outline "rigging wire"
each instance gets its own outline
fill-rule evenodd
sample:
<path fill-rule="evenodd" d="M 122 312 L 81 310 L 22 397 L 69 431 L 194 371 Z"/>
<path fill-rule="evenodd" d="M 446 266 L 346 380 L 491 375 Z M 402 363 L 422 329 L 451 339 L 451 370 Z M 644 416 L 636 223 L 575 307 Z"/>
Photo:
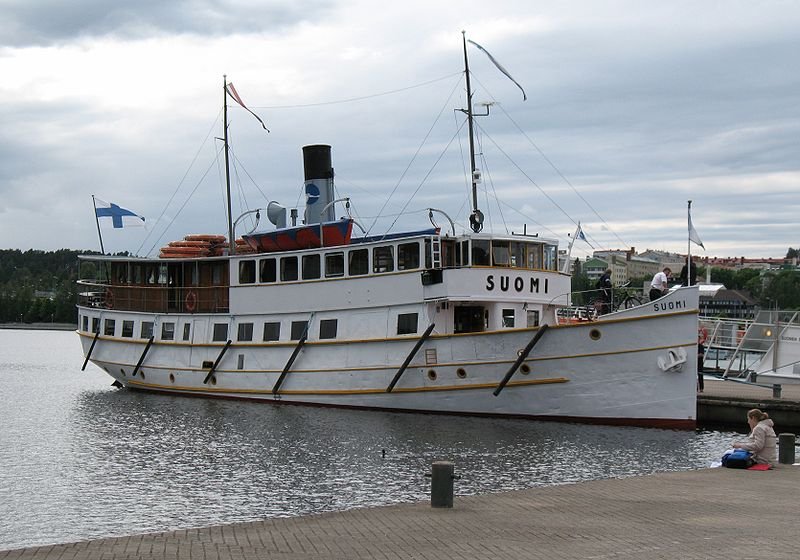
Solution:
<path fill-rule="evenodd" d="M 337 100 L 320 102 L 305 104 L 285 105 L 265 106 L 254 106 L 253 109 L 263 109 L 270 110 L 287 109 L 304 108 L 331 105 L 341 104 L 354 102 L 399 93 L 413 89 L 422 87 L 448 79 L 454 76 L 464 74 L 460 71 L 454 73 L 414 85 L 398 89 L 362 96 Z"/>
<path fill-rule="evenodd" d="M 378 213 L 380 216 L 399 187 L 408 171 L 413 164 L 439 120 L 447 105 L 452 97 L 460 82 L 460 78 L 451 90 L 436 118 L 426 134 L 406 167 Z M 367 234 L 373 229 L 378 218 L 376 218 L 367 230 Z"/>
<path fill-rule="evenodd" d="M 498 105 L 503 113 L 520 133 L 522 134 L 548 164 L 586 205 L 594 214 L 618 240 L 625 247 L 629 246 L 610 226 L 600 215 L 595 208 L 591 205 L 568 179 L 529 136 L 525 132 L 502 107 L 502 105 Z"/>
<path fill-rule="evenodd" d="M 449 148 L 450 146 L 458 135 L 460 131 L 459 128 L 447 144 L 431 167 L 406 203 L 401 210 L 401 213 L 403 213 L 430 176 Z M 399 218 L 398 216 L 392 223 L 383 235 L 387 235 L 394 226 Z"/>
<path fill-rule="evenodd" d="M 212 133 L 219 119 L 222 110 L 220 109 L 209 130 L 180 181 L 162 210 L 161 213 L 154 223 L 153 228 L 145 237 L 142 241 L 136 252 L 138 254 L 146 243 L 152 233 L 154 233 L 160 221 L 163 217 L 167 209 L 177 194 L 183 184 Z M 153 248 L 159 243 L 166 232 L 166 229 L 156 240 L 153 246 L 147 254 L 151 253 Z"/>
<path fill-rule="evenodd" d="M 164 229 L 162 236 L 166 233 L 180 214 L 204 180 L 216 163 L 212 162 L 200 178 L 195 186 L 186 198 L 184 202 Z M 147 254 L 151 254 L 162 237 L 159 237 L 150 249 Z"/>

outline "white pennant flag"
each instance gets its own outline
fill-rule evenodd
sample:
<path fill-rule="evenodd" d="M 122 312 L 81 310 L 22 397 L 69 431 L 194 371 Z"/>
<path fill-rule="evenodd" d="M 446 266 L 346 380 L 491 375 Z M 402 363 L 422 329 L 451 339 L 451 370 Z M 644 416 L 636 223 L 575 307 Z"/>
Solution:
<path fill-rule="evenodd" d="M 688 220 L 689 240 L 694 243 L 698 245 L 704 249 L 704 246 L 698 234 L 693 225 L 690 212 L 688 215 Z"/>

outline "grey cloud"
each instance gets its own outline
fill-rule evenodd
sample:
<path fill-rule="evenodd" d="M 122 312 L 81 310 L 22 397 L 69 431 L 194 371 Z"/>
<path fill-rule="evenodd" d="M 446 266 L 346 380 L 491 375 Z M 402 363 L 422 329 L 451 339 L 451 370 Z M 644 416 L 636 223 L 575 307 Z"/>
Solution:
<path fill-rule="evenodd" d="M 166 33 L 181 33 L 207 35 L 217 35 L 235 33 L 252 33 L 279 29 L 305 21 L 317 19 L 331 8 L 331 0 L 305 0 L 301 2 L 290 0 L 271 0 L 267 2 L 226 0 L 138 0 L 134 2 L 110 2 L 106 0 L 75 0 L 66 2 L 62 0 L 10 0 L 0 4 L 0 45 L 17 47 L 57 44 L 81 37 L 116 35 L 128 38 L 140 38 Z"/>

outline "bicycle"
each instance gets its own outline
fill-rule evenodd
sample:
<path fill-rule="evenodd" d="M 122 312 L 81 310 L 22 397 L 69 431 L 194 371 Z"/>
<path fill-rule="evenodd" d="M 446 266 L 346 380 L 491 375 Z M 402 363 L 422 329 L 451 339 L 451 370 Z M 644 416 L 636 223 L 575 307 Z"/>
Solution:
<path fill-rule="evenodd" d="M 646 301 L 639 295 L 635 291 L 630 289 L 630 282 L 627 282 L 620 286 L 612 288 L 611 302 L 607 302 L 603 297 L 591 299 L 584 308 L 586 315 L 592 319 L 596 319 L 598 316 L 643 305 Z"/>

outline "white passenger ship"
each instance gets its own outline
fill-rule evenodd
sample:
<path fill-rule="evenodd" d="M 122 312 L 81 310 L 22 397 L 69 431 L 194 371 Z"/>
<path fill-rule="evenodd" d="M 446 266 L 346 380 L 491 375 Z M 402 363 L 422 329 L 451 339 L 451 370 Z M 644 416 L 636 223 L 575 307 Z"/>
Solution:
<path fill-rule="evenodd" d="M 220 255 L 216 237 L 195 236 L 163 250 L 161 258 L 83 256 L 78 330 L 85 356 L 126 388 L 190 395 L 253 399 L 271 402 L 420 412 L 521 417 L 553 420 L 690 429 L 695 427 L 696 407 L 697 288 L 680 288 L 658 301 L 583 322 L 559 325 L 557 311 L 570 304 L 570 277 L 558 271 L 558 242 L 539 237 L 482 233 L 482 219 L 473 182 L 472 232 L 429 230 L 360 238 L 352 235 L 353 219 L 335 220 L 330 146 L 304 147 L 307 203 L 304 223 L 243 237 L 247 246 L 234 244 Z M 467 82 L 467 118 L 472 121 L 471 93 Z M 228 239 L 235 239 L 230 222 Z"/>

